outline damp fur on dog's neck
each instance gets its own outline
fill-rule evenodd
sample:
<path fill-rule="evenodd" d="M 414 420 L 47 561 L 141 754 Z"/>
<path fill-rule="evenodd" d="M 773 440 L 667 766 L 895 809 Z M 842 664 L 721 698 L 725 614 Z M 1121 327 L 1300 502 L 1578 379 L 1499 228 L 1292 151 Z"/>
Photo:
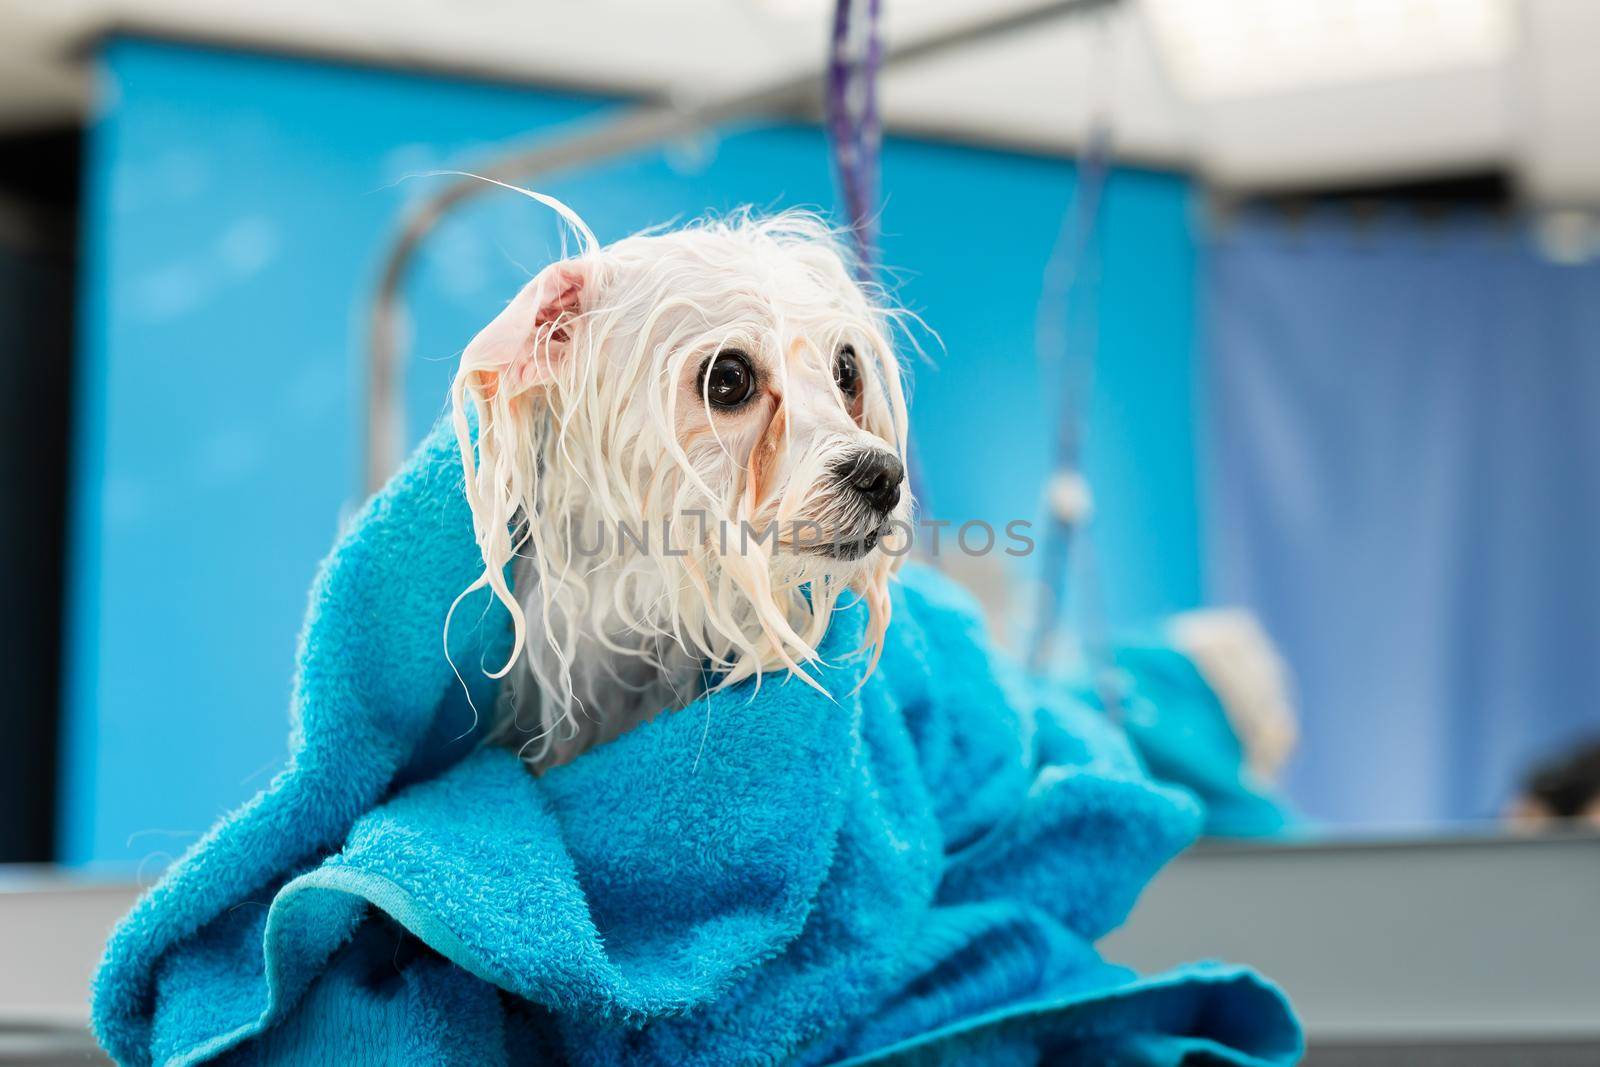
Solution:
<path fill-rule="evenodd" d="M 560 676 L 563 666 L 549 641 L 531 640 L 523 651 L 524 660 L 503 679 L 494 711 L 492 740 L 518 750 L 538 769 L 565 763 L 588 749 L 611 740 L 665 710 L 682 707 L 703 695 L 712 684 L 701 662 L 661 633 L 626 630 L 606 634 L 558 617 L 552 621 L 558 630 L 571 635 L 572 645 L 567 652 L 572 714 L 553 721 L 545 713 L 546 692 L 538 678 Z M 516 564 L 514 586 L 525 614 L 542 610 L 536 568 L 526 558 Z"/>
<path fill-rule="evenodd" d="M 564 761 L 666 708 L 680 707 L 713 688 L 779 669 L 817 687 L 818 647 L 841 595 L 865 599 L 869 615 L 864 653 L 874 662 L 889 620 L 888 581 L 900 558 L 882 532 L 910 517 L 910 497 L 899 493 L 907 430 L 901 369 L 889 336 L 899 315 L 855 281 L 833 232 L 812 215 L 786 214 L 764 219 L 743 213 L 598 247 L 585 228 L 583 252 L 544 269 L 466 349 L 452 389 L 453 415 L 484 572 L 468 591 L 488 587 L 512 618 L 514 653 L 496 675 L 506 678 L 497 733 L 539 768 Z M 749 400 L 718 406 L 710 366 L 748 373 Z M 861 456 L 897 473 L 862 490 Z M 786 534 L 803 524 L 819 531 L 823 551 Z"/>

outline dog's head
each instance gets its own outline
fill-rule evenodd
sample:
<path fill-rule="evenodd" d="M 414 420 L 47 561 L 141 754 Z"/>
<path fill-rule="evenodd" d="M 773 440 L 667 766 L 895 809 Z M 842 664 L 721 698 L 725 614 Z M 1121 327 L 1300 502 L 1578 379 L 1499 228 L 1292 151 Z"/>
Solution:
<path fill-rule="evenodd" d="M 856 593 L 869 607 L 868 644 L 875 660 L 889 617 L 887 581 L 909 539 L 910 498 L 904 484 L 907 419 L 900 370 L 889 335 L 893 317 L 855 282 L 832 232 L 812 215 L 786 214 L 763 220 L 746 215 L 628 238 L 545 267 L 466 348 L 453 390 L 455 418 L 487 584 L 512 612 L 519 653 L 529 629 L 540 635 L 526 657 L 549 704 L 570 715 L 572 655 L 586 636 L 636 656 L 668 642 L 708 663 L 724 684 L 780 666 L 804 677 L 840 595 Z M 531 557 L 535 590 L 509 590 L 505 566 L 516 555 Z"/>

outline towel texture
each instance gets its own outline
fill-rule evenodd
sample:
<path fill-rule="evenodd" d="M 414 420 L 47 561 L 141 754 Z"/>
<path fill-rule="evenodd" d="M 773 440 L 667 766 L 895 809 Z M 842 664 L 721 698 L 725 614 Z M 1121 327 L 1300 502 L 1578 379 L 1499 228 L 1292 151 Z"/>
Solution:
<path fill-rule="evenodd" d="M 1100 960 L 1092 943 L 1123 920 L 1145 882 L 1196 833 L 1200 813 L 1188 794 L 1151 783 L 1121 736 L 1097 712 L 1038 691 L 989 653 L 975 611 L 962 593 L 931 571 L 908 568 L 897 588 L 889 643 L 878 671 L 861 685 L 862 611 L 841 611 L 825 640 L 827 698 L 800 683 L 773 679 L 714 694 L 535 779 L 508 752 L 475 743 L 472 709 L 440 644 L 446 609 L 479 569 L 452 441 L 441 427 L 357 520 L 328 560 L 315 588 L 299 660 L 289 763 L 264 792 L 226 819 L 171 869 L 115 931 L 94 986 L 94 1028 L 120 1063 L 577 1064 L 1039 1062 L 1272 1064 L 1298 1058 L 1300 1034 L 1282 994 L 1246 969 L 1205 963 L 1146 978 Z M 476 665 L 500 662 L 508 629 L 484 600 L 459 609 L 450 644 L 479 708 L 492 699 Z"/>
<path fill-rule="evenodd" d="M 1188 654 L 1159 639 L 1117 644 L 1112 650 L 1112 661 L 1121 674 L 1120 725 L 1145 769 L 1159 782 L 1180 786 L 1194 795 L 1204 811 L 1202 833 L 1210 837 L 1247 837 L 1294 836 L 1305 829 L 1286 801 L 1250 769 L 1242 743 L 1216 693 Z M 1091 706 L 1102 707 L 1100 694 L 1088 682 L 1078 685 L 1079 698 Z"/>

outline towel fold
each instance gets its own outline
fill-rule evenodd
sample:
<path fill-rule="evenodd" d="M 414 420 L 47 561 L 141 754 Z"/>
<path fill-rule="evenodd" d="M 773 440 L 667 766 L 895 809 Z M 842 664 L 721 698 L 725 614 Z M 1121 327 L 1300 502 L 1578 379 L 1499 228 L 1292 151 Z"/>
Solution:
<path fill-rule="evenodd" d="M 1036 686 L 992 655 L 967 596 L 931 570 L 907 566 L 894 592 L 894 620 L 879 670 L 862 683 L 863 610 L 842 609 L 823 642 L 825 695 L 774 676 L 710 695 L 535 778 L 509 752 L 477 743 L 473 713 L 493 700 L 477 666 L 504 658 L 509 629 L 484 598 L 459 608 L 449 643 L 462 683 L 441 647 L 446 609 L 479 568 L 451 435 L 439 428 L 349 530 L 320 574 L 300 652 L 289 763 L 264 792 L 226 819 L 171 868 L 114 933 L 94 986 L 94 1029 L 121 1063 L 479 1064 L 1045 1062 L 1172 1064 L 1188 1056 L 1237 1065 L 1293 1062 L 1302 1042 L 1284 996 L 1249 970 L 1210 962 L 1147 978 L 1100 960 L 1092 944 L 1124 919 L 1146 881 L 1196 834 L 1200 812 L 1188 794 L 1154 784 L 1101 715 Z"/>
<path fill-rule="evenodd" d="M 1120 725 L 1144 767 L 1156 781 L 1187 789 L 1200 803 L 1204 814 L 1201 832 L 1207 836 L 1230 838 L 1289 837 L 1305 833 L 1304 825 L 1274 787 L 1260 778 L 1251 768 L 1246 751 L 1216 691 L 1185 651 L 1158 640 L 1120 642 L 1112 647 L 1112 662 L 1121 674 Z M 1103 707 L 1102 698 L 1092 684 L 1078 685 L 1079 698 L 1091 706 Z"/>

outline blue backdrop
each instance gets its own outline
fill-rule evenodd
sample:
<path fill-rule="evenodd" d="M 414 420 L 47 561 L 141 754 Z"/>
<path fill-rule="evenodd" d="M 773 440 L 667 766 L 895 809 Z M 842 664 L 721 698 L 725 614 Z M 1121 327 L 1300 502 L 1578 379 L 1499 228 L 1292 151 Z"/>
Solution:
<path fill-rule="evenodd" d="M 617 105 L 598 99 L 127 40 L 111 42 L 101 56 L 100 112 L 89 137 L 66 709 L 60 845 L 64 860 L 160 864 L 261 785 L 283 757 L 294 643 L 311 575 L 359 490 L 364 330 L 380 249 L 404 207 L 440 180 L 405 176 L 475 163 L 503 143 Z M 900 271 L 900 294 L 943 338 L 933 366 L 917 368 L 913 411 L 930 493 L 940 517 L 998 522 L 1035 515 L 1048 460 L 1052 400 L 1040 395 L 1032 334 L 1041 273 L 1072 189 L 1073 168 L 1062 162 L 891 138 L 885 153 L 885 259 Z M 1194 605 L 1200 592 L 1191 368 L 1195 263 L 1185 179 L 1123 170 L 1113 176 L 1106 205 L 1100 336 L 1087 463 L 1098 490 L 1097 539 L 1111 617 L 1130 620 Z M 776 208 L 833 202 L 822 138 L 810 127 L 736 129 L 544 184 L 585 216 L 604 241 L 648 225 L 748 202 Z M 557 248 L 548 212 L 507 195 L 465 210 L 433 238 L 414 277 L 408 403 L 413 437 L 437 416 L 459 348 Z"/>
<path fill-rule="evenodd" d="M 1600 267 L 1560 266 L 1539 257 L 1524 234 L 1485 218 L 1425 223 L 1397 215 L 1360 221 L 1331 212 L 1293 225 L 1257 214 L 1239 219 L 1216 241 L 1207 258 L 1208 591 L 1212 599 L 1252 604 L 1281 643 L 1299 677 L 1304 737 L 1288 781 L 1292 795 L 1313 818 L 1356 824 L 1422 824 L 1493 817 L 1528 763 L 1581 736 L 1600 734 L 1600 552 Z"/>

